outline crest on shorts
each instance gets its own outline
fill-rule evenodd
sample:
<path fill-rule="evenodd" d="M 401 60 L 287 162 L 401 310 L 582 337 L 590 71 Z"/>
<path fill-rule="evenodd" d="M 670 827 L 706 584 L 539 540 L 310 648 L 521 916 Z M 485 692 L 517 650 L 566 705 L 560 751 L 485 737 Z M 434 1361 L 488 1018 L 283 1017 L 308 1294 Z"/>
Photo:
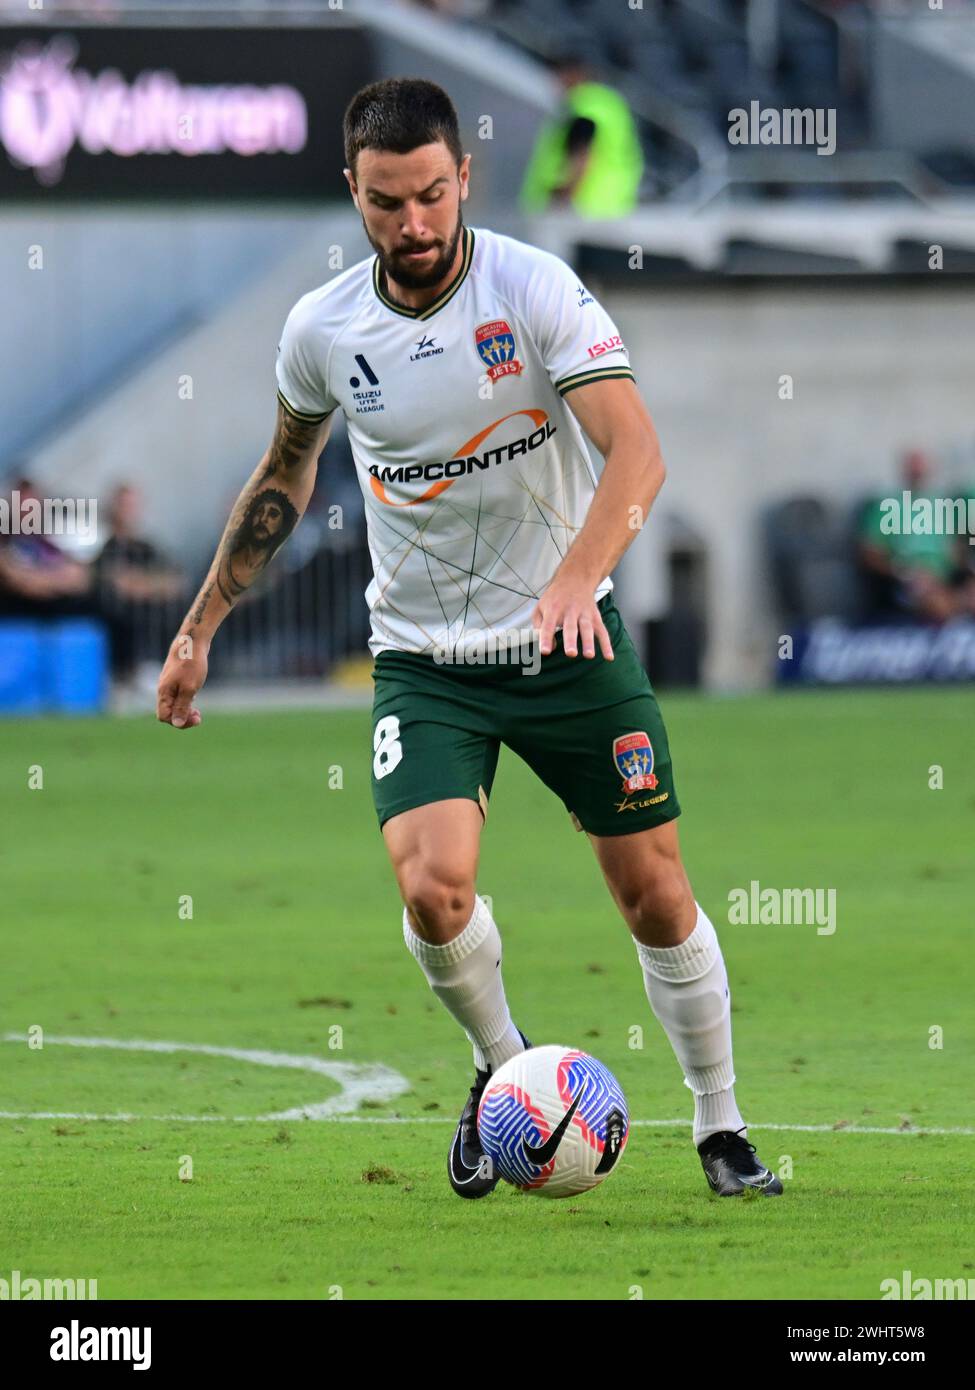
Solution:
<path fill-rule="evenodd" d="M 647 788 L 652 789 L 658 785 L 658 778 L 653 774 L 654 755 L 650 739 L 644 730 L 615 738 L 613 744 L 613 757 L 618 770 L 623 778 L 623 789 L 628 793 Z"/>
<path fill-rule="evenodd" d="M 475 329 L 475 345 L 479 356 L 488 369 L 487 374 L 492 383 L 505 375 L 519 375 L 523 370 L 523 365 L 515 355 L 515 343 L 514 334 L 506 320 L 496 320 L 482 324 Z"/>

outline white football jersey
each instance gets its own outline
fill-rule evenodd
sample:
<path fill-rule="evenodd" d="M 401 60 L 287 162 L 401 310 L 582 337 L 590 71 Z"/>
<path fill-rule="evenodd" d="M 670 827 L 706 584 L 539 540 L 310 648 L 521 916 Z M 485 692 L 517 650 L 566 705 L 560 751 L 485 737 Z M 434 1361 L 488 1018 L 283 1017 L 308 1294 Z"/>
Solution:
<path fill-rule="evenodd" d="M 366 259 L 299 299 L 286 320 L 276 360 L 279 400 L 299 420 L 319 421 L 338 408 L 344 413 L 363 497 L 374 577 L 365 594 L 371 615 L 371 652 L 392 649 L 429 653 L 530 628 L 531 614 L 584 520 L 597 483 L 578 422 L 562 398 L 573 388 L 599 379 L 633 376 L 617 327 L 567 264 L 552 254 L 489 230 L 464 228 L 461 269 L 432 304 L 414 312 L 387 298 L 377 256 Z M 594 591 L 597 599 L 613 587 L 607 576 Z"/>

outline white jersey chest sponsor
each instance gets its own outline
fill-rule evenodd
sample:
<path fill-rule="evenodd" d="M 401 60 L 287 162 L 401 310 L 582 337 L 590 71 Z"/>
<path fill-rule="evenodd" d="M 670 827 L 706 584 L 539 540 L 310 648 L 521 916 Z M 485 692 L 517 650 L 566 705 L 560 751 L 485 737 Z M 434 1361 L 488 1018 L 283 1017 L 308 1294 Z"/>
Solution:
<path fill-rule="evenodd" d="M 552 438 L 567 416 L 524 325 L 486 286 L 470 279 L 428 324 L 398 317 L 378 302 L 348 326 L 335 345 L 330 365 L 330 387 L 346 417 L 362 486 L 386 505 L 416 506 L 441 495 L 462 479 L 480 480 L 517 459 L 528 458 Z M 523 481 L 501 475 L 488 479 L 491 495 L 521 488 Z M 481 489 L 460 487 L 456 497 Z"/>

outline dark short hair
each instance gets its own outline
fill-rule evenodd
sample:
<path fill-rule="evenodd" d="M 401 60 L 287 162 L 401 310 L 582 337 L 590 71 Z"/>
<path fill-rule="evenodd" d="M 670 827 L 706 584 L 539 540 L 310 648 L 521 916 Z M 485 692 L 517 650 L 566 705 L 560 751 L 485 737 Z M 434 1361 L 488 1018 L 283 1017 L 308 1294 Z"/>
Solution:
<path fill-rule="evenodd" d="M 370 148 L 405 153 L 424 145 L 443 141 L 459 166 L 463 156 L 456 110 L 448 94 L 436 83 L 416 78 L 387 79 L 368 85 L 355 94 L 345 111 L 343 124 L 344 150 L 347 167 L 354 172 L 356 159 L 361 149 Z"/>

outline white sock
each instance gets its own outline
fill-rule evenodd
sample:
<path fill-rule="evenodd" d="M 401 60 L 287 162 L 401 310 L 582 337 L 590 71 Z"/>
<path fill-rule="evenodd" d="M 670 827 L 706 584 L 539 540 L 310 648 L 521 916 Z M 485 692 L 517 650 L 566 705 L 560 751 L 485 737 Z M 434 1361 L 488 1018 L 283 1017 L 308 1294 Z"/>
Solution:
<path fill-rule="evenodd" d="M 635 943 L 643 970 L 645 986 L 651 1009 L 665 1030 L 684 1073 L 685 1083 L 695 1095 L 693 1142 L 699 1145 L 708 1135 L 722 1130 L 739 1131 L 745 1127 L 735 1100 L 728 979 L 716 932 L 705 912 L 697 905 L 697 923 L 688 938 L 677 946 L 661 948 Z"/>
<path fill-rule="evenodd" d="M 433 991 L 463 1028 L 474 1049 L 474 1064 L 481 1071 L 494 1071 L 504 1062 L 525 1050 L 522 1039 L 511 1018 L 504 992 L 500 967 L 502 955 L 501 938 L 487 905 L 475 893 L 474 908 L 470 921 L 460 934 L 448 943 L 441 945 L 427 943 L 414 932 L 404 908 L 403 928 L 406 945 L 419 963 Z"/>

